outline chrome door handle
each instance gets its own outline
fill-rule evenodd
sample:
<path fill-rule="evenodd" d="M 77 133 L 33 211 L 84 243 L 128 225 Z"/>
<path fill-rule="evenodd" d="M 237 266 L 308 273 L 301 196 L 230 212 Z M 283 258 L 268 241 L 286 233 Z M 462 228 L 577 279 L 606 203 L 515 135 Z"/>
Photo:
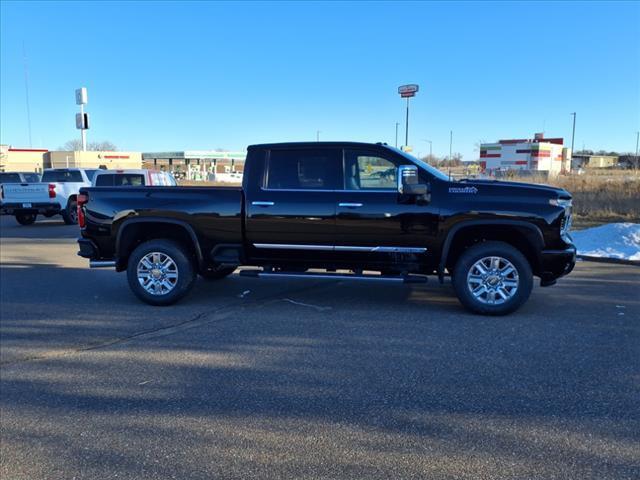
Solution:
<path fill-rule="evenodd" d="M 339 207 L 354 208 L 358 208 L 363 206 L 363 204 L 361 203 L 339 203 L 338 205 Z"/>
<path fill-rule="evenodd" d="M 254 206 L 261 206 L 265 207 L 269 206 L 273 206 L 275 203 L 271 201 L 253 201 L 252 204 Z"/>

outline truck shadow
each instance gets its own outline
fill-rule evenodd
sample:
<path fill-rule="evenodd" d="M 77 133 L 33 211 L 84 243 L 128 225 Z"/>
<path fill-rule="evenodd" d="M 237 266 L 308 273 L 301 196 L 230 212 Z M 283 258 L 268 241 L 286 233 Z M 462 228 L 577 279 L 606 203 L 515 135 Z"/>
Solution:
<path fill-rule="evenodd" d="M 289 284 L 275 286 L 235 276 L 214 284 L 201 282 L 187 303 L 161 310 L 138 304 L 128 293 L 123 277 L 109 272 L 44 267 L 2 269 L 2 285 L 24 285 L 38 277 L 53 277 L 65 269 L 77 290 L 75 306 L 70 306 L 61 286 L 51 285 L 54 303 L 28 301 L 27 293 L 6 299 L 3 287 L 2 342 L 25 342 L 32 336 L 53 339 L 78 329 L 88 329 L 101 338 L 126 333 L 128 324 L 140 329 L 140 318 L 161 324 L 204 311 L 188 307 L 211 302 L 211 289 L 228 300 L 234 314 L 192 329 L 63 357 L 5 366 L 0 401 L 5 417 L 23 419 L 19 427 L 11 421 L 3 429 L 3 443 L 13 446 L 38 446 L 53 458 L 64 458 L 70 468 L 137 476 L 141 454 L 163 460 L 145 466 L 150 477 L 162 477 L 168 467 L 179 478 L 201 478 L 203 468 L 249 476 L 251 471 L 292 472 L 312 468 L 329 476 L 379 477 L 393 463 L 393 477 L 409 476 L 413 472 L 452 477 L 504 476 L 516 464 L 525 477 L 541 473 L 624 478 L 636 469 L 640 426 L 637 380 L 640 371 L 638 351 L 639 327 L 632 317 L 638 306 L 628 302 L 625 317 L 607 309 L 625 301 L 624 292 L 603 304 L 601 288 L 579 273 L 572 282 L 572 316 L 567 316 L 565 290 L 546 290 L 534 309 L 505 318 L 477 317 L 445 302 L 428 313 L 423 309 L 444 294 L 439 286 L 306 285 L 292 295 Z M 598 273 L 602 279 L 620 282 L 631 292 L 639 280 L 604 267 Z M 165 461 L 167 443 L 178 458 L 199 457 L 199 462 Z M 268 292 L 261 301 L 243 304 L 262 287 Z M 325 307 L 322 311 L 281 300 L 284 295 L 304 304 Z M 36 411 L 46 422 L 27 421 Z M 270 461 L 284 454 L 288 464 Z M 101 293 L 97 299 L 88 296 L 98 288 Z M 250 291 L 242 300 L 236 293 Z"/>

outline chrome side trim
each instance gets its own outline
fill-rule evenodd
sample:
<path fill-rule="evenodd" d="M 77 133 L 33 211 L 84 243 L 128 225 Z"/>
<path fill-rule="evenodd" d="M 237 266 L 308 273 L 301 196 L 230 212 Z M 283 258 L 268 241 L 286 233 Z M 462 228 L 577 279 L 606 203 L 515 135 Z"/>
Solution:
<path fill-rule="evenodd" d="M 117 265 L 115 261 L 99 261 L 91 260 L 89 263 L 90 268 L 113 268 Z"/>
<path fill-rule="evenodd" d="M 363 206 L 363 204 L 362 203 L 358 203 L 340 202 L 342 203 L 338 203 L 339 208 L 340 207 L 353 208 L 358 208 Z"/>
<path fill-rule="evenodd" d="M 291 244 L 275 244 L 253 243 L 254 247 L 258 248 L 275 249 L 298 250 L 316 250 L 331 251 L 335 248 L 330 245 L 313 245 Z"/>
<path fill-rule="evenodd" d="M 320 245 L 285 244 L 276 244 L 254 243 L 254 247 L 264 249 L 304 250 L 336 251 L 337 252 L 364 252 L 387 253 L 425 253 L 428 248 L 420 247 L 404 247 L 382 246 L 342 246 Z"/>
<path fill-rule="evenodd" d="M 273 206 L 275 203 L 272 201 L 253 201 L 252 204 L 254 206 Z"/>

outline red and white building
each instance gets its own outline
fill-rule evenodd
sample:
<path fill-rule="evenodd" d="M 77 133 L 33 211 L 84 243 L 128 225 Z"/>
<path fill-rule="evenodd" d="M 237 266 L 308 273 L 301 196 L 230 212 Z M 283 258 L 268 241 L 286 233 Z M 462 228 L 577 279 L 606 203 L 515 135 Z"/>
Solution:
<path fill-rule="evenodd" d="M 543 172 L 553 176 L 570 169 L 570 149 L 565 148 L 563 144 L 563 138 L 544 138 L 543 133 L 536 133 L 533 139 L 523 139 L 501 140 L 496 143 L 481 144 L 480 151 L 480 158 L 481 170 L 489 175 L 497 172 L 511 170 L 521 170 Z"/>

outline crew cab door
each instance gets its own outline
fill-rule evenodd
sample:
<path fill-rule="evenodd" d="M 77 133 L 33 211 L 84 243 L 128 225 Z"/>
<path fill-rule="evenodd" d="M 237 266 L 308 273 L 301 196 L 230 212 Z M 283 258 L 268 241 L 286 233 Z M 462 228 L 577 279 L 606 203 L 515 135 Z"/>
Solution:
<path fill-rule="evenodd" d="M 363 260 L 372 255 L 379 260 L 384 260 L 383 254 L 410 253 L 427 254 L 434 242 L 438 227 L 438 210 L 432 202 L 419 201 L 417 198 L 399 194 L 397 183 L 398 166 L 408 163 L 405 159 L 377 151 L 356 148 L 344 150 L 344 188 L 337 193 L 337 206 L 335 251 Z M 427 183 L 429 178 L 421 178 L 421 182 Z"/>
<path fill-rule="evenodd" d="M 245 184 L 246 200 L 246 239 L 254 257 L 280 257 L 292 254 L 296 257 L 304 257 L 315 251 L 332 251 L 335 232 L 336 198 L 336 187 L 341 180 L 342 154 L 341 149 L 328 147 L 292 148 L 265 151 L 264 165 L 261 178 L 254 173 L 250 185 Z"/>

